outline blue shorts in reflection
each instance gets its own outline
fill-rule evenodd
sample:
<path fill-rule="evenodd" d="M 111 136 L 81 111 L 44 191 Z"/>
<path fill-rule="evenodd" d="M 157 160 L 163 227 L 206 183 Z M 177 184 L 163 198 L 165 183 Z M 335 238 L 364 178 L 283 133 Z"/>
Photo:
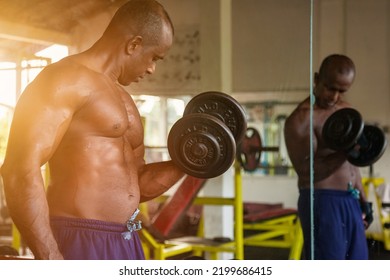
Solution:
<path fill-rule="evenodd" d="M 314 201 L 313 206 L 314 226 L 311 225 L 311 208 L 310 203 L 311 197 L 309 189 L 301 189 L 298 203 L 298 211 L 305 240 L 304 253 L 306 259 L 331 260 L 349 259 L 350 260 L 361 260 L 368 259 L 368 249 L 364 226 L 362 218 L 362 213 L 359 201 L 351 195 L 349 191 L 329 190 L 314 190 Z M 314 258 L 312 257 L 311 242 L 311 233 L 312 229 L 314 238 Z"/>

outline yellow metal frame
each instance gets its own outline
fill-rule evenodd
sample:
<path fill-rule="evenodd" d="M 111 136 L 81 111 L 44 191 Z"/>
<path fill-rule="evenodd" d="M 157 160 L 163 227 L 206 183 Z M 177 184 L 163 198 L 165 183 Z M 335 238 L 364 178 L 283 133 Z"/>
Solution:
<path fill-rule="evenodd" d="M 163 260 L 171 257 L 190 252 L 193 250 L 192 246 L 188 244 L 171 244 L 161 243 L 156 240 L 146 229 L 142 229 L 139 233 L 142 243 L 146 259 Z"/>
<path fill-rule="evenodd" d="M 247 223 L 243 225 L 244 230 L 251 230 L 260 232 L 244 238 L 244 245 L 249 246 L 269 247 L 276 248 L 290 248 L 289 259 L 292 260 L 300 260 L 303 246 L 303 235 L 300 223 L 297 214 L 289 214 L 285 216 L 272 218 L 262 221 Z"/>
<path fill-rule="evenodd" d="M 167 241 L 167 244 L 174 245 L 186 244 L 191 245 L 192 249 L 192 255 L 195 256 L 206 258 L 205 254 L 203 253 L 207 252 L 207 259 L 214 260 L 218 259 L 220 253 L 226 253 L 226 252 L 235 254 L 237 257 L 236 248 L 236 241 L 222 242 L 218 242 L 211 239 L 206 238 L 202 237 L 203 233 L 201 232 L 204 226 L 200 225 L 199 233 L 198 236 L 194 236 L 179 238 Z"/>
<path fill-rule="evenodd" d="M 19 251 L 21 247 L 21 235 L 19 231 L 14 223 L 12 223 L 12 242 L 11 246 L 17 250 Z"/>
<path fill-rule="evenodd" d="M 390 224 L 390 215 L 385 216 L 382 212 L 382 202 L 381 198 L 377 195 L 376 188 L 385 183 L 385 179 L 383 178 L 362 178 L 362 181 L 365 192 L 367 196 L 369 192 L 369 187 L 372 183 L 373 187 L 374 185 L 376 202 L 378 208 L 380 221 L 380 225 L 382 226 L 382 232 L 378 233 L 368 232 L 366 232 L 366 237 L 375 240 L 383 242 L 383 243 L 385 250 L 390 250 L 390 228 L 386 228 L 385 224 L 386 225 Z"/>
<path fill-rule="evenodd" d="M 234 197 L 229 198 L 219 197 L 198 197 L 194 199 L 194 204 L 209 205 L 217 205 L 221 206 L 230 205 L 234 208 L 234 241 L 223 243 L 213 242 L 203 237 L 203 228 L 201 223 L 197 237 L 189 238 L 186 240 L 176 239 L 168 240 L 163 243 L 157 242 L 144 228 L 141 232 L 141 236 L 146 254 L 146 259 L 163 259 L 184 253 L 191 252 L 195 256 L 202 256 L 204 252 L 208 253 L 210 259 L 218 259 L 218 253 L 229 252 L 234 253 L 234 258 L 240 260 L 244 259 L 243 224 L 243 213 L 242 190 L 242 185 L 241 168 L 239 164 L 235 162 L 234 169 L 235 167 Z"/>
<path fill-rule="evenodd" d="M 229 252 L 234 254 L 234 259 L 241 260 L 245 259 L 244 258 L 243 223 L 243 206 L 242 183 L 241 165 L 235 161 L 234 168 L 234 196 L 229 198 L 223 197 L 196 197 L 193 204 L 203 205 L 232 206 L 234 210 L 234 238 L 232 241 L 223 243 L 215 242 L 205 239 L 203 243 L 197 242 L 192 244 L 194 255 L 200 256 L 204 252 L 208 253 L 210 259 L 214 260 L 218 259 L 218 254 Z M 203 222 L 201 225 L 198 235 L 201 239 L 203 236 Z"/>

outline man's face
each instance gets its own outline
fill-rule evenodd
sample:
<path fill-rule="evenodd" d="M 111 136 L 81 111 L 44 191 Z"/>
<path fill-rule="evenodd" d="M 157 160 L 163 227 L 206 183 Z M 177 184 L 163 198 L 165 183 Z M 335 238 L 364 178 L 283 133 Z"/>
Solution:
<path fill-rule="evenodd" d="M 331 73 L 321 78 L 316 72 L 315 81 L 315 91 L 316 103 L 319 107 L 324 109 L 329 108 L 334 106 L 342 99 L 344 95 L 349 89 L 353 82 L 354 76 L 353 71 L 346 74 L 335 73 Z"/>
<path fill-rule="evenodd" d="M 162 60 L 172 45 L 173 39 L 172 33 L 170 29 L 166 26 L 164 28 L 158 43 L 153 45 L 148 45 L 143 42 L 136 46 L 132 55 L 127 62 L 124 63 L 122 73 L 118 80 L 120 84 L 124 85 L 128 85 L 133 82 L 138 82 L 146 76 L 146 75 L 155 73 L 157 61 Z"/>

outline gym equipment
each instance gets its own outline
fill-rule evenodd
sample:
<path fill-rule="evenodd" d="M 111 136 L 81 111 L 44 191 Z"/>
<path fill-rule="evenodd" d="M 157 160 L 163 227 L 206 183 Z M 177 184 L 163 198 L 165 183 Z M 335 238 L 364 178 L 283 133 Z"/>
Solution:
<path fill-rule="evenodd" d="M 171 159 L 188 175 L 199 178 L 211 178 L 219 176 L 229 169 L 235 159 L 236 151 L 236 144 L 242 140 L 242 136 L 245 132 L 246 126 L 245 114 L 242 108 L 238 102 L 227 94 L 216 92 L 204 92 L 192 98 L 186 107 L 182 118 L 177 121 L 170 130 L 168 137 L 168 149 Z"/>
<path fill-rule="evenodd" d="M 170 131 L 168 139 L 168 150 L 172 159 L 186 174 L 200 178 L 211 178 L 216 177 L 224 173 L 232 164 L 235 158 L 236 146 L 233 136 L 229 129 L 219 120 L 215 117 L 198 113 L 184 116 L 177 122 L 173 126 Z"/>
<path fill-rule="evenodd" d="M 264 203 L 259 203 L 256 208 L 244 215 L 243 229 L 247 231 L 246 237 L 244 239 L 244 245 L 249 246 L 263 247 L 280 248 L 289 248 L 289 260 L 297 260 L 301 259 L 303 244 L 303 234 L 300 222 L 298 216 L 297 210 L 293 208 L 284 208 L 283 205 Z"/>
<path fill-rule="evenodd" d="M 238 143 L 237 150 L 237 158 L 244 170 L 250 172 L 254 171 L 258 168 L 260 164 L 261 156 L 262 152 L 279 152 L 279 147 L 275 146 L 264 147 L 262 144 L 262 140 L 260 134 L 256 129 L 252 127 L 248 127 L 245 134 L 243 139 L 239 145 Z"/>
<path fill-rule="evenodd" d="M 164 236 L 168 236 L 170 232 L 174 226 L 176 222 L 186 211 L 192 203 L 198 193 L 204 185 L 206 181 L 205 179 L 190 177 L 192 176 L 187 176 L 180 185 L 180 186 L 172 196 L 166 201 L 164 205 L 159 212 L 155 216 L 152 221 L 154 229 Z"/>
<path fill-rule="evenodd" d="M 187 115 L 195 113 L 204 113 L 215 117 L 224 122 L 233 134 L 236 143 L 240 143 L 243 138 L 245 134 L 246 128 L 246 115 L 244 110 L 240 104 L 232 97 L 224 93 L 215 91 L 207 91 L 209 92 L 204 92 L 192 98 L 186 106 L 184 111 L 184 115 Z"/>
<path fill-rule="evenodd" d="M 324 141 L 327 143 L 328 147 L 334 150 L 347 150 L 351 149 L 358 140 L 362 132 L 364 127 L 364 123 L 362 117 L 360 113 L 354 109 L 350 108 L 345 108 L 337 111 L 332 114 L 326 121 L 323 127 L 322 133 Z"/>
<path fill-rule="evenodd" d="M 199 235 L 186 238 L 165 239 L 163 243 L 158 243 L 149 233 L 146 229 L 141 230 L 139 233 L 144 243 L 147 253 L 150 252 L 154 259 L 165 259 L 171 256 L 191 251 L 194 256 L 199 256 L 205 252 L 209 253 L 211 259 L 218 259 L 218 253 L 227 252 L 234 253 L 235 259 L 244 260 L 243 231 L 242 226 L 243 222 L 242 195 L 242 183 L 240 167 L 238 163 L 234 164 L 235 170 L 235 178 L 234 195 L 231 197 L 197 197 L 198 192 L 203 186 L 206 181 L 203 179 L 187 176 L 173 195 L 166 200 L 159 213 L 153 220 L 152 224 L 154 228 L 162 233 L 169 233 L 180 216 L 192 203 L 204 205 L 226 206 L 232 206 L 234 210 L 234 240 L 226 242 L 217 242 L 218 240 L 204 238 L 203 230 L 199 230 Z M 201 221 L 200 225 L 204 224 Z"/>
<path fill-rule="evenodd" d="M 139 235 L 142 241 L 142 245 L 144 250 L 145 256 L 146 259 L 163 260 L 179 255 L 193 251 L 191 244 L 165 244 L 167 243 L 157 241 L 151 233 L 150 233 L 144 228 L 143 230 L 139 231 Z"/>
<path fill-rule="evenodd" d="M 192 248 L 193 256 L 201 256 L 204 252 L 208 254 L 210 259 L 217 260 L 219 253 L 228 252 L 234 253 L 234 259 L 240 260 L 244 259 L 243 228 L 242 229 L 243 221 L 243 212 L 242 189 L 242 183 L 241 168 L 237 162 L 235 162 L 234 167 L 235 172 L 234 179 L 234 194 L 230 197 L 196 197 L 193 204 L 200 205 L 229 206 L 233 207 L 234 217 L 234 236 L 232 240 L 228 240 L 223 238 L 205 238 L 203 228 L 204 222 L 202 217 L 197 236 L 170 239 L 165 242 L 172 246 L 173 245 L 177 245 L 190 244 Z M 225 242 L 217 242 L 219 241 L 227 241 Z"/>
<path fill-rule="evenodd" d="M 360 167 L 372 165 L 374 163 L 382 156 L 387 146 L 387 141 L 384 132 L 379 127 L 371 125 L 365 125 L 360 113 L 354 109 L 350 108 L 343 108 L 332 114 L 326 121 L 323 127 L 322 134 L 324 140 L 328 147 L 334 150 L 346 152 L 348 161 L 352 164 Z"/>

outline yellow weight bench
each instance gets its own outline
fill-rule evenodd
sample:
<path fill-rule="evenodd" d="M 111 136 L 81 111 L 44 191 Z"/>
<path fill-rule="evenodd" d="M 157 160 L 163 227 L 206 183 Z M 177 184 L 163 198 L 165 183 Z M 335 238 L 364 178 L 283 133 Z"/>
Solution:
<path fill-rule="evenodd" d="M 244 245 L 249 246 L 267 247 L 276 248 L 290 248 L 289 257 L 290 260 L 300 260 L 303 246 L 303 235 L 300 223 L 298 218 L 296 209 L 283 208 L 278 204 L 258 204 L 260 210 L 244 214 L 244 220 L 243 229 L 248 232 L 253 232 L 253 234 L 248 234 L 244 238 Z M 246 208 L 244 203 L 244 209 Z"/>
<path fill-rule="evenodd" d="M 243 213 L 242 190 L 242 179 L 241 168 L 238 162 L 235 162 L 234 169 L 235 167 L 234 184 L 234 194 L 230 197 L 196 197 L 193 202 L 194 204 L 199 205 L 229 206 L 233 207 L 234 222 L 233 237 L 232 239 L 226 238 L 204 238 L 204 227 L 203 216 L 200 222 L 197 236 L 184 237 L 180 238 L 176 238 L 169 241 L 170 244 L 178 245 L 183 244 L 189 244 L 192 248 L 192 252 L 194 256 L 203 256 L 203 253 L 208 253 L 208 259 L 215 260 L 219 259 L 219 253 L 231 253 L 235 256 L 233 258 L 237 260 L 244 260 L 243 227 Z"/>
<path fill-rule="evenodd" d="M 210 239 L 197 236 L 189 236 L 185 237 L 181 237 L 169 240 L 166 244 L 170 244 L 174 246 L 185 245 L 190 245 L 192 249 L 192 256 L 204 257 L 203 253 L 207 252 L 208 254 L 207 259 L 214 260 L 220 259 L 218 258 L 219 253 L 231 253 L 235 254 L 237 249 L 236 250 L 236 245 L 235 241 L 229 239 L 225 240 L 214 239 Z"/>
<path fill-rule="evenodd" d="M 235 259 L 243 259 L 243 245 L 239 245 L 243 243 L 242 234 L 242 222 L 238 222 L 243 219 L 241 215 L 236 212 L 241 210 L 242 207 L 235 207 L 238 203 L 237 196 L 233 198 L 211 197 L 198 197 L 194 199 L 194 204 L 199 205 L 229 205 L 234 207 L 235 217 L 235 238 L 234 240 L 223 238 L 205 238 L 203 235 L 203 218 L 202 216 L 199 225 L 197 236 L 183 236 L 175 238 L 167 239 L 162 242 L 157 241 L 154 236 L 144 229 L 140 231 L 144 247 L 145 252 L 148 252 L 146 256 L 147 259 L 165 259 L 169 257 L 176 256 L 184 253 L 188 253 L 187 255 L 198 257 L 206 257 L 203 253 L 207 253 L 207 259 L 215 260 L 219 259 L 219 253 L 232 253 Z"/>
<path fill-rule="evenodd" d="M 193 249 L 191 245 L 183 243 L 181 244 L 171 244 L 164 242 L 157 241 L 146 229 L 142 229 L 139 233 L 142 243 L 146 259 L 160 260 L 164 260 L 173 257 L 187 253 L 192 251 Z"/>
<path fill-rule="evenodd" d="M 186 236 L 159 241 L 146 229 L 142 229 L 139 233 L 145 254 L 146 259 L 162 260 L 183 255 L 186 259 L 190 256 L 203 257 L 203 253 L 207 252 L 209 255 L 208 259 L 214 260 L 218 260 L 218 254 L 224 252 L 230 252 L 234 254 L 237 250 L 235 241 L 230 240 L 210 239 L 199 236 Z"/>
<path fill-rule="evenodd" d="M 235 166 L 236 170 L 234 178 L 234 196 L 230 197 L 196 197 L 197 193 L 203 185 L 203 182 L 195 178 L 188 178 L 189 182 L 182 182 L 183 188 L 179 188 L 172 197 L 168 198 L 169 204 L 167 210 L 153 218 L 152 224 L 163 236 L 167 236 L 169 229 L 173 227 L 173 223 L 179 211 L 178 206 L 188 205 L 192 204 L 201 205 L 230 206 L 233 207 L 234 217 L 234 236 L 233 240 L 227 240 L 209 239 L 203 237 L 203 222 L 200 223 L 200 227 L 197 236 L 187 236 L 165 240 L 164 242 L 159 242 L 154 239 L 152 235 L 145 230 L 141 230 L 141 236 L 146 252 L 150 252 L 153 256 L 146 256 L 155 259 L 165 259 L 169 256 L 178 255 L 181 253 L 191 252 L 195 256 L 201 256 L 205 252 L 209 253 L 209 259 L 218 259 L 218 254 L 226 252 L 234 254 L 234 258 L 239 260 L 243 259 L 243 240 L 242 219 L 243 215 L 242 206 L 242 184 L 240 167 L 237 163 Z M 171 205 L 176 206 L 175 210 L 169 209 Z"/>

